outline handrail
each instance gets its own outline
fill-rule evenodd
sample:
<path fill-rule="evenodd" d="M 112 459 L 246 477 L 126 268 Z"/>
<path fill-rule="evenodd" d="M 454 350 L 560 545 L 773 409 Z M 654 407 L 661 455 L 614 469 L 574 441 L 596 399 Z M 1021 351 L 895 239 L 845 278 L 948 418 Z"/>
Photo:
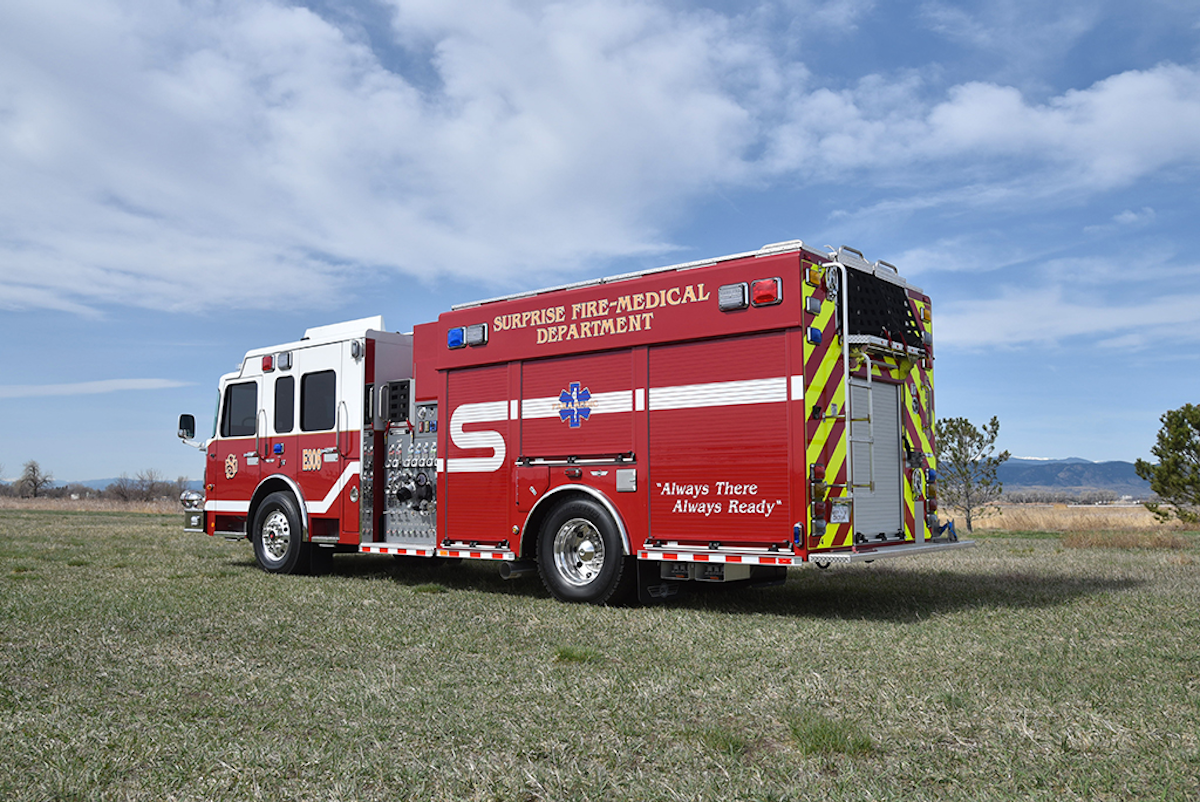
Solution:
<path fill-rule="evenodd" d="M 835 260 L 823 266 L 827 269 L 834 269 L 838 271 L 841 312 L 841 342 L 843 373 L 843 382 L 845 390 L 844 401 L 844 413 L 846 421 L 846 435 L 847 439 L 846 460 L 847 482 L 846 486 L 849 498 L 853 499 L 853 464 L 852 449 L 849 445 L 853 414 L 852 395 L 850 385 L 849 339 L 848 290 L 848 278 L 846 266 Z"/>
<path fill-rule="evenodd" d="M 342 446 L 342 435 L 343 429 L 342 424 L 343 410 L 345 410 L 345 418 L 346 426 L 349 427 L 349 417 L 348 408 L 344 400 L 338 403 L 335 420 L 335 429 L 336 441 L 335 443 L 339 457 L 346 458 L 350 457 L 349 449 L 343 451 Z M 352 442 L 349 431 L 347 431 L 347 442 Z"/>
<path fill-rule="evenodd" d="M 266 429 L 267 417 L 265 409 L 260 408 L 257 413 L 256 417 L 255 438 L 255 454 L 264 459 L 268 457 L 262 450 L 260 446 L 260 431 L 259 420 L 261 419 L 263 423 L 261 429 L 262 435 L 262 439 L 266 440 Z"/>
<path fill-rule="evenodd" d="M 874 455 L 874 442 L 873 421 L 874 417 L 873 390 L 873 363 L 868 353 L 863 350 L 862 355 L 866 363 L 868 406 L 868 447 L 869 469 L 869 488 L 871 493 L 875 493 L 875 485 L 874 468 L 875 464 Z"/>

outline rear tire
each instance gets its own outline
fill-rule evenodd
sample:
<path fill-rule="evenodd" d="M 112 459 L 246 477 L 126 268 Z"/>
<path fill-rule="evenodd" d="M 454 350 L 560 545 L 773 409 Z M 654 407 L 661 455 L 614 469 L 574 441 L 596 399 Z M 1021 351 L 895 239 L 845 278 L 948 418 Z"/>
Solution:
<path fill-rule="evenodd" d="M 252 533 L 252 538 L 256 559 L 260 567 L 267 572 L 287 574 L 303 573 L 308 567 L 307 560 L 308 544 L 304 543 L 299 510 L 294 498 L 290 493 L 277 492 L 271 494 L 262 502 L 255 515 Z"/>
<path fill-rule="evenodd" d="M 560 601 L 600 604 L 621 602 L 635 585 L 636 573 L 632 558 L 625 557 L 622 539 L 616 524 L 603 506 L 593 500 L 579 498 L 560 504 L 546 519 L 539 535 L 538 568 L 544 584 L 551 594 Z"/>

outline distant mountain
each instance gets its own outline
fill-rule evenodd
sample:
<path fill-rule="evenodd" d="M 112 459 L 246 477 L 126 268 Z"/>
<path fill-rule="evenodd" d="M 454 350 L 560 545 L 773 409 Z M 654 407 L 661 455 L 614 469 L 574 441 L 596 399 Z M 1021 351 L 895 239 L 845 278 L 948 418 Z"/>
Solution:
<path fill-rule="evenodd" d="M 1122 461 L 1092 462 L 1078 458 L 1070 458 L 1063 460 L 1044 460 L 1025 458 L 1011 458 L 999 467 L 996 477 L 1003 483 L 1005 493 L 1015 493 L 1020 491 L 1049 489 L 1077 493 L 1092 491 L 1109 491 L 1119 496 L 1128 495 L 1137 498 L 1148 498 L 1151 494 L 1149 483 L 1137 476 L 1132 463 Z"/>
<path fill-rule="evenodd" d="M 1092 461 L 1076 457 L 1070 457 L 1063 459 L 1037 458 L 1035 457 L 1010 457 L 1005 464 L 1010 465 L 1027 465 L 1031 466 L 1038 465 L 1063 464 L 1093 464 Z"/>

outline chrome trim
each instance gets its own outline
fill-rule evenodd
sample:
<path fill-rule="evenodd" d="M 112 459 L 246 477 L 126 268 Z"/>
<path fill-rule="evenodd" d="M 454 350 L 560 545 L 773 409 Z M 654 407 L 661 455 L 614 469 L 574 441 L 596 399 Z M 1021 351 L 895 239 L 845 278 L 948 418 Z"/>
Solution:
<path fill-rule="evenodd" d="M 526 298 L 557 291 L 620 282 L 666 272 L 688 270 L 743 258 L 759 257 L 799 251 L 805 247 L 802 240 L 791 240 L 785 242 L 769 244 L 755 251 L 750 251 L 627 273 L 602 278 L 586 280 L 535 290 L 521 292 L 451 306 L 452 312 L 498 302 Z"/>

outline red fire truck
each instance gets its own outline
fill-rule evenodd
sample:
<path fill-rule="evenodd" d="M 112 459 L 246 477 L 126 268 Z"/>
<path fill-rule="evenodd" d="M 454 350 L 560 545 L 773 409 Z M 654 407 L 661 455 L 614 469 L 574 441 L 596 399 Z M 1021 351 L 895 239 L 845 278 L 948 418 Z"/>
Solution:
<path fill-rule="evenodd" d="M 780 582 L 789 566 L 867 561 L 969 546 L 938 529 L 930 299 L 885 262 L 870 262 L 850 247 L 827 254 L 793 240 L 745 253 L 463 304 L 404 334 L 387 332 L 380 317 L 309 329 L 299 341 L 248 351 L 238 370 L 220 378 L 220 402 L 210 439 L 196 443 L 194 417 L 180 416 L 180 436 L 206 452 L 205 494 L 185 497 L 186 529 L 251 542 L 260 567 L 273 573 L 308 571 L 336 552 L 496 561 L 506 578 L 536 572 L 558 600 L 603 603 L 636 591 L 643 600 L 670 597 L 688 582 Z"/>

